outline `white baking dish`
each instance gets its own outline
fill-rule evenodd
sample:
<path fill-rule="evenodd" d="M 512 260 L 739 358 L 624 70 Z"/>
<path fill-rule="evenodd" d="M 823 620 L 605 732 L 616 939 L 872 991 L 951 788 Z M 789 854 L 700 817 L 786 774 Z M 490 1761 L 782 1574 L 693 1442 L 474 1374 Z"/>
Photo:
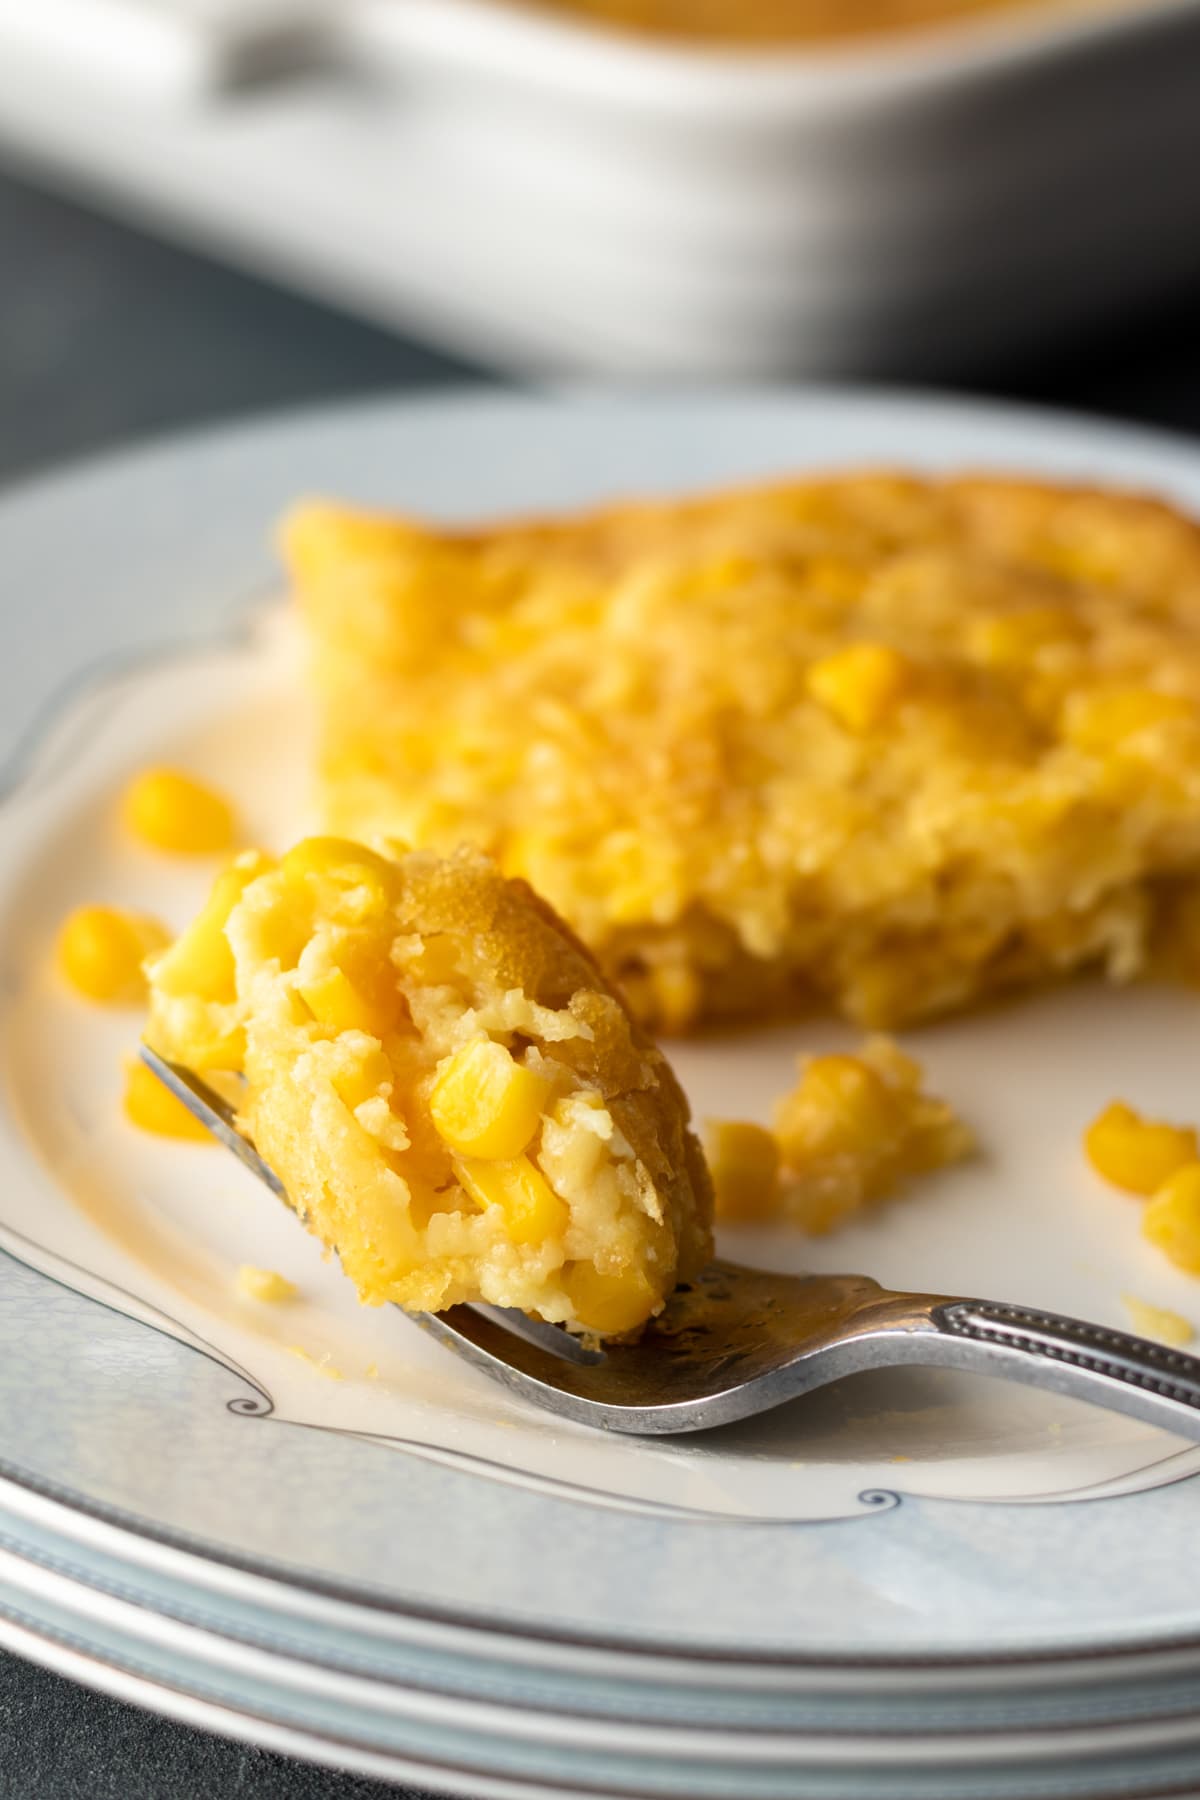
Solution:
<path fill-rule="evenodd" d="M 0 56 L 0 132 L 173 223 L 383 318 L 528 369 L 714 376 L 837 372 L 932 375 L 1075 326 L 1200 270 L 1200 0 L 1130 0 L 1126 5 L 1033 6 L 936 33 L 816 50 L 750 55 L 658 46 L 485 0 L 352 0 L 330 9 L 321 72 L 216 96 L 185 111 L 136 106 L 86 83 L 46 96 L 54 72 Z"/>
<path fill-rule="evenodd" d="M 479 0 L 370 0 L 356 14 L 358 41 L 422 85 L 447 166 L 470 166 L 471 204 L 510 280 L 523 264 L 528 307 L 552 362 L 680 372 L 928 371 L 1078 320 L 1200 267 L 1200 8 L 1191 1 L 1068 10 L 1036 7 L 920 38 L 755 57 L 659 47 Z"/>

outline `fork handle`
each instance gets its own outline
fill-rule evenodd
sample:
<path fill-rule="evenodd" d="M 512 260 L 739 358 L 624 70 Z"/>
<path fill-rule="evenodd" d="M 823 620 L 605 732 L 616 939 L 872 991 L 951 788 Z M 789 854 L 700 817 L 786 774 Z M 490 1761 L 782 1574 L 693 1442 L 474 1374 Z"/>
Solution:
<path fill-rule="evenodd" d="M 1152 1424 L 1200 1440 L 1200 1358 L 1126 1333 L 1034 1308 L 980 1300 L 915 1297 L 915 1308 L 896 1336 L 887 1329 L 896 1361 L 948 1366 L 1014 1379 L 1126 1413 Z"/>

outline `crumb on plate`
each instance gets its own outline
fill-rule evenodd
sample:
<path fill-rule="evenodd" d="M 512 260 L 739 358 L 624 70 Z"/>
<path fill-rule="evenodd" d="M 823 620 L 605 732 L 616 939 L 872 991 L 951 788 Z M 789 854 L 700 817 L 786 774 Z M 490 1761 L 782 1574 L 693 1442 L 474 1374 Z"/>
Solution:
<path fill-rule="evenodd" d="M 1196 1332 L 1190 1321 L 1174 1311 L 1160 1307 L 1131 1295 L 1123 1295 L 1122 1299 L 1135 1333 L 1173 1347 L 1180 1347 L 1193 1341 Z"/>
<path fill-rule="evenodd" d="M 1162 1251 L 1172 1263 L 1190 1274 L 1200 1275 L 1200 1161 L 1192 1161 L 1176 1169 L 1149 1200 L 1142 1215 L 1142 1235 Z"/>
<path fill-rule="evenodd" d="M 282 1303 L 294 1299 L 298 1292 L 297 1286 L 277 1271 L 259 1268 L 248 1264 L 239 1267 L 236 1278 L 237 1292 L 245 1298 L 268 1303 Z"/>
<path fill-rule="evenodd" d="M 302 1345 L 295 1344 L 286 1346 L 290 1354 L 310 1367 L 317 1373 L 330 1380 L 339 1382 L 344 1379 L 343 1372 L 331 1361 L 332 1353 L 327 1351 L 320 1357 L 315 1356 Z"/>
<path fill-rule="evenodd" d="M 922 1067 L 887 1037 L 868 1039 L 857 1053 L 802 1057 L 797 1085 L 776 1103 L 773 1130 L 742 1122 L 710 1122 L 706 1138 L 719 1218 L 742 1221 L 784 1216 L 814 1235 L 830 1231 L 870 1203 L 891 1194 L 904 1180 L 966 1158 L 976 1147 L 972 1132 L 946 1102 L 924 1091 Z"/>

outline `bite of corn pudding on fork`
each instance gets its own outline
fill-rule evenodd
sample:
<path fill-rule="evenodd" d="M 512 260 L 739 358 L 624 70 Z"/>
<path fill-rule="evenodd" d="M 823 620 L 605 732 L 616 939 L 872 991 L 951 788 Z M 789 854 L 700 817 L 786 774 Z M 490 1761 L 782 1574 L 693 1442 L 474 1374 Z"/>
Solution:
<path fill-rule="evenodd" d="M 174 944 L 150 960 L 149 1043 L 163 1056 L 194 1071 L 244 1075 L 239 1122 L 281 1183 L 296 1213 L 337 1255 L 363 1300 L 434 1312 L 461 1302 L 486 1301 L 603 1336 L 634 1331 L 658 1310 L 678 1280 L 698 1271 L 710 1255 L 711 1186 L 681 1091 L 667 1064 L 606 985 L 590 957 L 535 894 L 475 853 L 385 855 L 342 839 L 320 838 L 300 842 L 281 859 L 246 852 L 220 876 L 199 915 Z"/>
<path fill-rule="evenodd" d="M 1200 1362 L 1173 1346 L 1191 1336 L 1185 1320 L 1126 1297 L 1139 1322 L 1166 1340 L 1158 1343 L 1033 1308 L 929 1294 L 889 1292 L 868 1278 L 850 1275 L 785 1276 L 713 1260 L 670 1292 L 645 1330 L 582 1343 L 565 1331 L 516 1311 L 466 1305 L 417 1316 L 432 1337 L 524 1399 L 562 1417 L 610 1431 L 654 1435 L 699 1431 L 746 1418 L 861 1370 L 911 1364 L 974 1370 L 1072 1394 L 1200 1439 Z M 283 1185 L 240 1128 L 228 1102 L 201 1077 L 142 1045 L 146 1072 L 284 1200 Z"/>

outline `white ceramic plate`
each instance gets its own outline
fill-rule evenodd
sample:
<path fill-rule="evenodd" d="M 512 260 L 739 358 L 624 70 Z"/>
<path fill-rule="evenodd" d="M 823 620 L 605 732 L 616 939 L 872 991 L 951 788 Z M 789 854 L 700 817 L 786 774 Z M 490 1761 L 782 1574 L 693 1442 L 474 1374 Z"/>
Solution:
<path fill-rule="evenodd" d="M 584 1664 L 600 1648 L 623 1671 L 685 1669 L 689 1683 L 809 1679 L 819 1665 L 848 1691 L 880 1693 L 918 1658 L 936 1688 L 945 1659 L 1000 1679 L 995 1660 L 1068 1655 L 1077 1682 L 1091 1659 L 1174 1646 L 1186 1663 L 1200 1637 L 1195 1450 L 1144 1427 L 993 1384 L 910 1373 L 855 1382 L 756 1424 L 673 1444 L 612 1441 L 528 1411 L 430 1345 L 396 1313 L 364 1313 L 291 1219 L 216 1151 L 143 1140 L 119 1120 L 120 1059 L 136 1038 L 137 1019 L 88 1011 L 58 988 L 48 958 L 56 921 L 77 898 L 133 899 L 178 921 L 194 906 L 211 871 L 139 853 L 120 834 L 114 802 L 126 775 L 149 760 L 182 760 L 235 790 L 252 833 L 278 844 L 304 822 L 307 723 L 267 538 L 271 518 L 299 491 L 318 489 L 462 518 L 852 461 L 1005 466 L 1156 487 L 1200 507 L 1200 458 L 1167 440 L 998 408 L 812 391 L 787 395 L 461 399 L 337 410 L 159 446 L 13 493 L 0 506 L 0 559 L 20 613 L 3 628 L 0 711 L 10 781 L 0 816 L 0 1054 L 5 1084 L 0 1150 L 0 1465 L 16 1522 L 55 1501 L 55 1528 L 86 1548 L 111 1523 L 131 1564 L 188 1551 L 189 1581 L 228 1596 L 237 1570 L 282 1578 L 274 1589 L 311 1627 L 328 1595 L 368 1608 L 381 1635 L 454 1630 L 461 1654 Z M 1195 999 L 1166 990 L 1111 994 L 1086 988 L 921 1033 L 917 1047 L 938 1083 L 977 1124 L 988 1154 L 834 1241 L 810 1248 L 780 1232 L 725 1245 L 742 1258 L 860 1268 L 888 1281 L 1026 1299 L 1121 1323 L 1124 1291 L 1200 1316 L 1200 1292 L 1139 1242 L 1136 1210 L 1089 1179 L 1078 1157 L 1080 1125 L 1115 1090 L 1185 1117 L 1194 1112 Z M 840 1028 L 820 1025 L 677 1052 L 677 1064 L 701 1111 L 764 1110 L 800 1045 L 843 1041 Z M 232 1273 L 242 1260 L 282 1267 L 303 1290 L 294 1308 L 256 1309 L 231 1297 Z"/>

